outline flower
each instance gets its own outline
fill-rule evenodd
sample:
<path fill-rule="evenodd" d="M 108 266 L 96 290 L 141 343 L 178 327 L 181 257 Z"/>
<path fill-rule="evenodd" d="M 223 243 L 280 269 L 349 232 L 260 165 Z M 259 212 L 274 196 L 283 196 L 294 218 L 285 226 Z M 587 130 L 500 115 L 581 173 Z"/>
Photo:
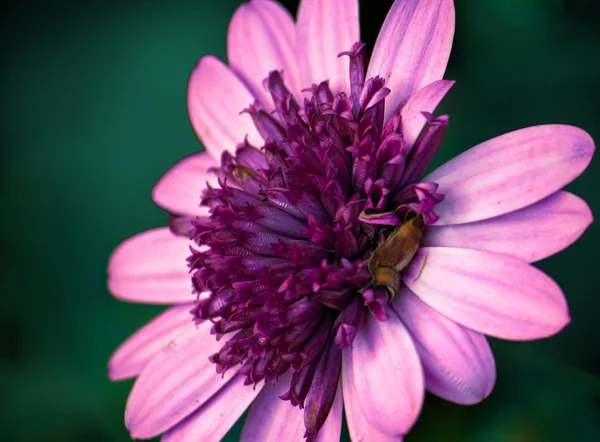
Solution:
<path fill-rule="evenodd" d="M 113 355 L 108 366 L 112 380 L 138 376 L 127 403 L 126 423 L 133 437 L 146 438 L 162 434 L 165 441 L 219 440 L 250 405 L 241 440 L 339 440 L 343 407 L 353 441 L 401 440 L 420 414 L 425 389 L 455 403 L 473 404 L 489 396 L 495 381 L 495 362 L 485 335 L 512 340 L 530 340 L 554 335 L 569 322 L 568 306 L 557 283 L 530 264 L 558 252 L 574 242 L 591 223 L 591 212 L 583 200 L 560 189 L 584 171 L 593 156 L 594 142 L 580 129 L 562 125 L 546 125 L 517 130 L 474 147 L 421 178 L 443 140 L 450 118 L 431 114 L 454 83 L 443 79 L 454 30 L 454 10 L 452 0 L 397 0 L 387 16 L 369 61 L 359 37 L 357 0 L 302 0 L 297 25 L 277 2 L 255 0 L 240 7 L 231 21 L 228 38 L 229 68 L 213 56 L 202 57 L 189 79 L 188 102 L 191 123 L 208 151 L 184 159 L 163 176 L 152 192 L 155 203 L 173 213 L 168 227 L 148 231 L 127 240 L 116 249 L 109 264 L 109 289 L 119 298 L 130 301 L 175 304 L 127 340 Z"/>

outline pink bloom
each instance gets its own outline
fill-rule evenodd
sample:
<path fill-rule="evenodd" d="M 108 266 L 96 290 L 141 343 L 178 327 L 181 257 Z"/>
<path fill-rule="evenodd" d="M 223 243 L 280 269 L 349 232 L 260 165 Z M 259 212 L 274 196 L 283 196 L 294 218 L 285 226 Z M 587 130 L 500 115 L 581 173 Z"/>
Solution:
<path fill-rule="evenodd" d="M 555 334 L 570 322 L 566 301 L 556 282 L 530 264 L 572 245 L 593 220 L 585 201 L 560 189 L 581 174 L 590 162 L 595 147 L 587 132 L 565 125 L 536 126 L 516 131 L 477 145 L 426 176 L 421 177 L 443 140 L 450 118 L 430 115 L 454 83 L 443 79 L 454 31 L 454 9 L 452 0 L 397 0 L 386 18 L 369 62 L 359 38 L 358 0 L 302 0 L 296 24 L 283 8 L 271 0 L 255 0 L 238 8 L 230 24 L 228 39 L 229 68 L 213 56 L 202 57 L 190 78 L 187 98 L 191 123 L 207 150 L 184 159 L 164 175 L 152 191 L 155 203 L 173 213 L 168 227 L 146 231 L 119 245 L 109 263 L 109 288 L 116 297 L 128 301 L 174 305 L 129 338 L 111 357 L 108 374 L 115 380 L 138 376 L 128 400 L 125 420 L 133 438 L 149 438 L 163 433 L 163 441 L 218 441 L 250 405 L 242 441 L 303 440 L 339 441 L 343 408 L 353 441 L 398 441 L 411 429 L 421 410 L 425 390 L 459 404 L 475 404 L 489 395 L 495 383 L 495 362 L 485 335 L 511 340 L 539 339 Z"/>

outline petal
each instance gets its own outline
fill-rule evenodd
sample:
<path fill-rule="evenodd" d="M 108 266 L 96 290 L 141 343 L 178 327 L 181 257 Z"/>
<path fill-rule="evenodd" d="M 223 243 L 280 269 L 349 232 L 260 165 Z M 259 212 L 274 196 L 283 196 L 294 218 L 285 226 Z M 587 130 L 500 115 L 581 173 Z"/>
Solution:
<path fill-rule="evenodd" d="M 445 316 L 475 331 L 503 339 L 516 340 L 528 340 L 548 337 L 558 332 L 570 321 L 567 304 L 561 289 L 548 275 L 519 259 L 487 252 L 465 249 L 438 247 L 427 247 L 419 250 L 404 275 L 404 283 L 423 301 Z"/>
<path fill-rule="evenodd" d="M 117 298 L 128 301 L 148 303 L 185 303 L 193 301 L 191 278 L 189 274 L 186 260 L 190 253 L 190 241 L 184 238 L 174 236 L 167 227 L 150 230 L 136 235 L 121 243 L 113 253 L 110 259 L 108 267 L 108 288 Z"/>
<path fill-rule="evenodd" d="M 386 86 L 392 91 L 386 100 L 386 120 L 404 100 L 425 86 L 432 82 L 442 79 L 449 58 L 455 26 L 454 7 L 452 0 L 396 0 L 388 13 L 375 44 L 367 73 L 367 78 L 379 75 L 386 79 Z"/>
<path fill-rule="evenodd" d="M 530 262 L 538 261 L 557 253 L 575 242 L 592 223 L 592 213 L 587 204 L 580 198 L 567 192 L 559 191 L 532 205 L 510 213 L 493 218 L 465 224 L 442 226 L 428 226 L 422 244 L 424 246 L 440 246 L 476 249 L 515 257 Z"/>
<path fill-rule="evenodd" d="M 352 441 L 377 442 L 402 442 L 402 436 L 390 436 L 380 433 L 368 423 L 359 405 L 359 400 L 355 388 L 353 371 L 351 363 L 344 363 L 342 380 L 344 403 L 344 411 L 346 416 L 348 428 Z"/>
<path fill-rule="evenodd" d="M 136 332 L 123 343 L 111 356 L 108 366 L 110 380 L 120 380 L 137 376 L 156 354 L 160 352 L 170 341 L 190 327 L 195 327 L 190 311 L 194 305 L 190 303 L 171 307 L 158 316 Z"/>
<path fill-rule="evenodd" d="M 467 405 L 477 403 L 486 398 L 492 390 L 496 379 L 495 361 L 490 347 L 485 337 L 481 334 L 465 328 L 446 318 L 425 304 L 408 289 L 404 287 L 391 306 L 412 335 L 422 363 L 427 389 L 438 396 L 453 402 Z"/>
<path fill-rule="evenodd" d="M 455 81 L 445 80 L 438 80 L 424 87 L 406 100 L 400 110 L 402 126 L 402 132 L 404 141 L 409 148 L 413 145 L 428 119 L 422 113 L 433 113 L 437 106 L 455 83 Z"/>
<path fill-rule="evenodd" d="M 155 185 L 152 191 L 152 198 L 156 204 L 168 211 L 179 214 L 195 216 L 196 215 L 208 215 L 208 208 L 200 206 L 201 192 L 206 186 L 207 180 L 212 186 L 217 186 L 217 176 L 207 171 L 210 167 L 218 167 L 218 163 L 206 151 L 186 157 L 168 170 Z"/>
<path fill-rule="evenodd" d="M 319 431 L 316 438 L 314 438 L 314 442 L 332 442 L 340 440 L 342 421 L 343 399 L 341 382 L 337 389 L 335 398 L 329 413 L 325 422 Z"/>
<path fill-rule="evenodd" d="M 276 385 L 266 385 L 251 406 L 242 431 L 240 442 L 273 441 L 303 441 L 305 430 L 302 410 L 293 406 L 287 401 L 283 401 L 279 397 L 288 391 L 290 385 L 291 375 L 288 373 L 280 378 Z"/>
<path fill-rule="evenodd" d="M 169 343 L 146 367 L 135 382 L 127 402 L 125 422 L 133 438 L 150 438 L 164 432 L 184 419 L 218 392 L 236 372 L 232 370 L 226 372 L 224 376 L 216 374 L 215 365 L 207 358 L 219 350 L 222 345 L 209 333 L 213 323 L 205 322 L 198 327 L 187 330 Z"/>
<path fill-rule="evenodd" d="M 242 4 L 235 13 L 229 25 L 227 40 L 227 51 L 229 64 L 242 76 L 255 94 L 269 109 L 273 107 L 271 98 L 262 85 L 263 81 L 271 70 L 283 70 L 286 87 L 299 98 L 299 74 L 296 59 L 296 31 L 293 19 L 286 9 L 275 2 L 268 0 L 255 0 L 249 3 Z"/>
<path fill-rule="evenodd" d="M 305 88 L 329 79 L 329 86 L 334 94 L 343 91 L 349 93 L 350 89 L 349 74 L 349 57 L 338 57 L 339 53 L 350 50 L 353 44 L 360 40 L 360 32 L 357 0 L 303 0 L 299 7 L 297 28 L 298 36 L 299 64 L 301 79 L 301 86 Z"/>
<path fill-rule="evenodd" d="M 440 217 L 436 225 L 458 224 L 482 220 L 514 211 L 534 203 L 555 192 L 573 180 L 583 172 L 591 160 L 594 150 L 594 143 L 590 136 L 579 128 L 563 125 L 545 125 L 526 128 L 509 133 L 477 145 L 446 163 L 424 178 L 423 182 L 435 182 L 439 184 L 438 192 L 446 195 L 445 199 L 435 207 L 435 211 Z"/>
<path fill-rule="evenodd" d="M 352 377 L 355 387 L 357 401 L 368 423 L 379 432 L 391 436 L 400 436 L 408 432 L 416 420 L 421 410 L 424 396 L 424 382 L 422 369 L 416 349 L 408 332 L 397 316 L 392 314 L 385 322 L 379 321 L 369 314 L 357 335 L 351 349 L 344 349 L 344 376 L 347 376 L 347 367 L 352 363 Z"/>
<path fill-rule="evenodd" d="M 226 150 L 234 153 L 237 144 L 242 142 L 247 135 L 251 143 L 258 146 L 262 145 L 262 140 L 249 115 L 241 112 L 254 102 L 255 98 L 252 94 L 235 74 L 215 56 L 205 56 L 199 60 L 189 79 L 187 96 L 188 100 L 188 112 L 193 128 L 207 150 L 215 160 L 220 161 L 221 153 Z"/>
<path fill-rule="evenodd" d="M 239 418 L 262 389 L 262 383 L 256 387 L 244 385 L 245 377 L 238 374 L 232 379 L 201 407 L 183 421 L 163 435 L 160 442 L 194 442 L 198 441 L 209 442 L 219 442 Z"/>

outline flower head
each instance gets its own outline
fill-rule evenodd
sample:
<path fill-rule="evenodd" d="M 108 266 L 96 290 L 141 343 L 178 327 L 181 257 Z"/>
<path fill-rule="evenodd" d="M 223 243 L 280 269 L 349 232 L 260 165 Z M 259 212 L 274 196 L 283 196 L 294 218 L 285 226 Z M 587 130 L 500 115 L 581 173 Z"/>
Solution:
<path fill-rule="evenodd" d="M 444 138 L 450 117 L 431 115 L 454 82 L 442 79 L 455 29 L 452 0 L 396 0 L 386 19 L 370 59 L 358 35 L 357 0 L 303 0 L 296 24 L 276 2 L 255 0 L 240 7 L 231 21 L 228 39 L 229 68 L 210 55 L 200 60 L 189 81 L 188 98 L 191 123 L 208 150 L 181 161 L 159 181 L 152 194 L 157 203 L 173 213 L 168 228 L 152 230 L 124 242 L 111 257 L 109 286 L 115 295 L 128 300 L 176 304 L 133 336 L 114 354 L 109 366 L 112 379 L 139 375 L 127 403 L 126 422 L 133 437 L 151 437 L 164 432 L 166 440 L 219 440 L 252 401 L 242 440 L 339 439 L 342 407 L 354 440 L 396 440 L 409 431 L 420 412 L 425 388 L 445 399 L 466 404 L 479 402 L 491 392 L 495 379 L 494 359 L 484 334 L 506 339 L 523 340 L 551 336 L 569 322 L 566 300 L 557 284 L 529 263 L 557 252 L 575 241 L 592 220 L 585 202 L 560 189 L 585 169 L 595 149 L 592 140 L 580 129 L 559 125 L 539 126 L 520 130 L 482 143 L 422 178 Z"/>

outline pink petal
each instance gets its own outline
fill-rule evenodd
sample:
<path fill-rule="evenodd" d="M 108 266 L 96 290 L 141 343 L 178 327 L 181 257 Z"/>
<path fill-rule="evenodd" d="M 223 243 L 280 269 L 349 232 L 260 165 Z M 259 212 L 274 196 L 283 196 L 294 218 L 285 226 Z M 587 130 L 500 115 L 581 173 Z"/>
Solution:
<path fill-rule="evenodd" d="M 186 239 L 174 236 L 167 227 L 153 229 L 136 235 L 121 243 L 113 253 L 110 259 L 108 269 L 108 288 L 117 298 L 128 301 L 148 303 L 185 303 L 194 301 L 195 297 L 192 293 L 192 285 L 186 262 L 186 258 L 191 254 L 189 249 L 190 241 Z"/>
<path fill-rule="evenodd" d="M 339 53 L 349 50 L 355 42 L 359 41 L 360 33 L 357 0 L 303 0 L 299 7 L 297 29 L 298 35 L 299 65 L 301 77 L 301 86 L 305 88 L 329 79 L 330 89 L 335 93 L 343 91 L 349 93 L 350 89 L 349 78 L 349 57 L 338 57 Z"/>
<path fill-rule="evenodd" d="M 156 354 L 164 348 L 169 342 L 188 328 L 195 327 L 190 313 L 193 303 L 172 306 L 136 332 L 123 343 L 112 355 L 108 365 L 110 380 L 121 380 L 137 376 Z"/>
<path fill-rule="evenodd" d="M 223 376 L 216 373 L 215 366 L 208 358 L 219 350 L 223 343 L 218 341 L 209 333 L 213 323 L 205 322 L 197 328 L 191 328 L 171 341 L 145 368 L 136 381 L 128 399 L 125 416 L 125 422 L 133 438 L 150 438 L 162 433 L 180 422 L 207 401 L 235 375 L 236 371 L 230 370 Z"/>
<path fill-rule="evenodd" d="M 530 262 L 538 261 L 557 253 L 575 242 L 592 223 L 592 214 L 587 204 L 580 198 L 567 192 L 559 191 L 534 204 L 501 216 L 471 223 L 445 226 L 428 226 L 422 245 L 477 249 L 512 256 Z"/>
<path fill-rule="evenodd" d="M 343 364 L 343 374 L 342 379 L 344 403 L 344 410 L 346 417 L 348 428 L 352 441 L 369 442 L 402 442 L 402 436 L 389 436 L 381 433 L 374 429 L 367 421 L 359 404 L 359 399 L 357 395 L 354 380 L 353 367 L 351 363 Z"/>
<path fill-rule="evenodd" d="M 414 340 L 424 370 L 426 386 L 429 391 L 447 400 L 461 404 L 473 404 L 481 401 L 489 395 L 493 388 L 496 377 L 495 361 L 490 347 L 485 337 L 481 334 L 465 328 L 446 318 L 425 304 L 408 289 L 404 287 L 391 306 L 409 331 Z"/>
<path fill-rule="evenodd" d="M 590 162 L 594 151 L 594 143 L 590 136 L 579 128 L 563 125 L 545 125 L 531 127 L 506 134 L 480 144 L 449 161 L 424 178 L 423 181 L 437 182 L 440 186 L 437 192 L 445 194 L 445 199 L 435 207 L 435 211 L 440 217 L 436 225 L 458 224 L 482 220 L 514 211 L 536 202 L 557 191 L 580 175 Z"/>
<path fill-rule="evenodd" d="M 262 389 L 262 383 L 255 387 L 244 385 L 245 376 L 237 375 L 232 379 L 201 407 L 183 421 L 163 435 L 160 442 L 190 442 L 194 441 L 213 442 L 220 441 L 239 418 Z"/>
<path fill-rule="evenodd" d="M 248 136 L 250 143 L 258 146 L 262 145 L 262 140 L 249 115 L 241 112 L 254 102 L 255 98 L 237 76 L 217 58 L 209 55 L 201 58 L 190 76 L 188 87 L 188 111 L 190 119 L 196 133 L 209 153 L 219 162 L 222 151 L 235 152 L 236 146 Z"/>
<path fill-rule="evenodd" d="M 432 113 L 456 81 L 444 80 L 440 80 L 429 84 L 408 98 L 402 106 L 400 111 L 404 141 L 409 147 L 413 145 L 424 126 L 427 121 L 422 112 Z"/>
<path fill-rule="evenodd" d="M 344 400 L 343 399 L 341 382 L 339 383 L 337 388 L 336 395 L 328 416 L 314 441 L 315 442 L 328 442 L 339 441 L 340 439 L 342 423 L 342 413 Z"/>
<path fill-rule="evenodd" d="M 536 268 L 519 259 L 487 252 L 465 249 L 438 247 L 426 247 L 419 250 L 404 275 L 404 283 L 423 301 L 445 316 L 475 331 L 503 339 L 516 340 L 528 340 L 548 337 L 560 331 L 570 321 L 567 304 L 561 289 L 551 278 Z"/>
<path fill-rule="evenodd" d="M 217 175 L 208 172 L 209 168 L 218 166 L 218 164 L 208 152 L 202 152 L 187 157 L 180 161 L 168 170 L 155 185 L 152 191 L 152 198 L 157 205 L 173 213 L 193 216 L 198 215 L 208 215 L 208 209 L 200 206 L 201 192 L 206 186 L 207 181 L 217 187 Z"/>
<path fill-rule="evenodd" d="M 280 378 L 276 385 L 266 385 L 251 406 L 242 431 L 240 442 L 275 441 L 303 441 L 305 429 L 302 410 L 293 406 L 287 401 L 283 401 L 279 397 L 288 391 L 292 374 L 288 373 Z"/>
<path fill-rule="evenodd" d="M 296 36 L 295 23 L 287 10 L 275 2 L 268 0 L 255 0 L 249 3 L 242 4 L 235 13 L 230 22 L 227 39 L 227 51 L 229 64 L 245 79 L 255 94 L 270 110 L 273 106 L 270 95 L 263 87 L 262 83 L 270 71 L 283 69 L 285 82 L 289 90 L 299 98 L 300 92 L 299 74 L 296 59 Z"/>
<path fill-rule="evenodd" d="M 379 432 L 391 436 L 400 436 L 408 432 L 416 420 L 421 410 L 424 396 L 424 382 L 422 369 L 416 349 L 408 332 L 396 315 L 391 314 L 386 322 L 382 322 L 369 315 L 357 335 L 351 349 L 344 349 L 343 376 L 348 376 L 348 366 L 352 364 L 351 370 L 356 392 L 356 399 L 369 425 Z"/>
<path fill-rule="evenodd" d="M 375 44 L 367 73 L 367 78 L 379 75 L 386 79 L 386 86 L 392 91 L 386 100 L 386 120 L 403 101 L 426 85 L 443 77 L 451 50 L 455 22 L 453 0 L 396 0 L 389 11 Z"/>

